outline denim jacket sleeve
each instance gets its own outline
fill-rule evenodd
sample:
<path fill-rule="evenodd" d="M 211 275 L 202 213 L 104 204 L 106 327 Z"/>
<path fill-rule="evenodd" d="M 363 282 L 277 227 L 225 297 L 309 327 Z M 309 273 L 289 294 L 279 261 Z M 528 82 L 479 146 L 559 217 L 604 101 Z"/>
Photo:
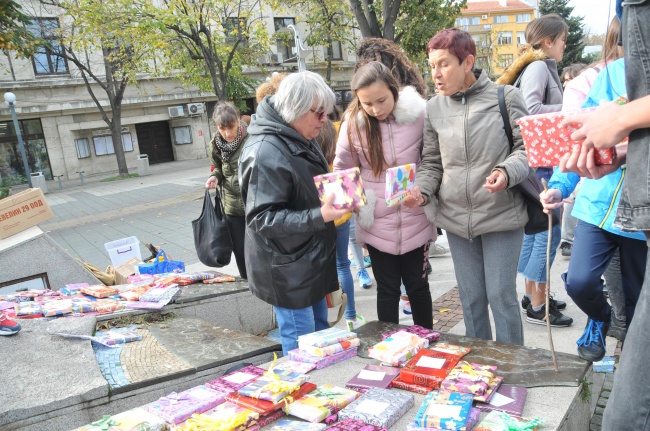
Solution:
<path fill-rule="evenodd" d="M 551 188 L 560 190 L 562 194 L 562 198 L 564 199 L 568 198 L 575 189 L 580 180 L 580 176 L 572 172 L 562 172 L 556 168 L 553 174 L 549 181 L 548 186 L 549 190 Z"/>

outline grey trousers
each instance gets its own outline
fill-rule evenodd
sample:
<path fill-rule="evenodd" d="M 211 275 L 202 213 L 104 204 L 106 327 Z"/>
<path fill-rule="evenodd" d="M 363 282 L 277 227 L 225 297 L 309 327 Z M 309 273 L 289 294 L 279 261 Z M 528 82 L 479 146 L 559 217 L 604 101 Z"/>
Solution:
<path fill-rule="evenodd" d="M 448 240 L 458 284 L 467 336 L 484 339 L 492 340 L 492 333 L 489 319 L 488 304 L 492 311 L 495 323 L 496 341 L 518 345 L 524 345 L 524 336 L 516 290 L 517 267 L 524 235 L 523 228 L 510 231 L 490 233 L 475 237 L 472 241 L 448 232 Z"/>

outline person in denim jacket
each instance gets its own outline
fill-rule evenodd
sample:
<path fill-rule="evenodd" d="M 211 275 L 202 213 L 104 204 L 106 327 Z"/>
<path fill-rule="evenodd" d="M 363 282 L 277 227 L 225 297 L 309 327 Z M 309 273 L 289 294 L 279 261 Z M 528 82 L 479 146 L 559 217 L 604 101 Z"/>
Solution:
<path fill-rule="evenodd" d="M 642 231 L 650 245 L 650 141 L 650 70 L 648 54 L 650 50 L 650 0 L 617 0 L 617 11 L 619 15 L 622 7 L 622 30 L 624 54 L 626 66 L 626 83 L 629 103 L 622 106 L 612 103 L 606 104 L 593 112 L 567 116 L 565 124 L 575 123 L 582 126 L 571 135 L 575 141 L 583 140 L 582 145 L 575 145 L 572 152 L 563 159 L 560 167 L 593 178 L 599 178 L 627 162 L 627 176 L 617 212 L 615 225 L 625 231 Z M 646 332 L 650 324 L 650 293 L 648 283 L 649 272 L 647 260 L 644 282 L 635 311 L 635 317 L 629 328 L 611 393 L 603 416 L 603 429 L 620 431 L 633 430 L 650 430 L 650 373 L 644 372 L 650 352 L 650 338 Z M 617 146 L 618 159 L 614 165 L 597 166 L 594 162 L 594 148 L 607 148 Z M 629 143 L 625 146 L 617 145 L 628 135 Z"/>

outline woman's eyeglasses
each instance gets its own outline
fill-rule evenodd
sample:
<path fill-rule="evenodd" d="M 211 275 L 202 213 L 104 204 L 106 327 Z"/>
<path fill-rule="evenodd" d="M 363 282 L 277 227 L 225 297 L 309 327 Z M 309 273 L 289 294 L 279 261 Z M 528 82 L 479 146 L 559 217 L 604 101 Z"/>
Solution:
<path fill-rule="evenodd" d="M 319 121 L 322 121 L 326 116 L 327 115 L 325 111 L 324 110 L 320 110 L 318 111 L 314 109 L 310 109 L 310 111 L 314 113 L 318 118 Z"/>

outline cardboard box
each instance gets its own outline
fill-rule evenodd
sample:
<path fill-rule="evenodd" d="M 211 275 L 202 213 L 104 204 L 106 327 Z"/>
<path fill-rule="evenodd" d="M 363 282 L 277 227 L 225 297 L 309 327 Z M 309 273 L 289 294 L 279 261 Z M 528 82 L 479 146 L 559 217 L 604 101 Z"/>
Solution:
<path fill-rule="evenodd" d="M 118 285 L 124 284 L 128 284 L 127 278 L 130 276 L 135 274 L 135 265 L 143 263 L 142 260 L 138 259 L 137 257 L 133 257 L 119 266 L 114 269 L 115 273 L 115 284 Z"/>
<path fill-rule="evenodd" d="M 54 217 L 49 205 L 40 188 L 32 188 L 0 200 L 0 240 L 23 231 L 29 228 Z"/>

